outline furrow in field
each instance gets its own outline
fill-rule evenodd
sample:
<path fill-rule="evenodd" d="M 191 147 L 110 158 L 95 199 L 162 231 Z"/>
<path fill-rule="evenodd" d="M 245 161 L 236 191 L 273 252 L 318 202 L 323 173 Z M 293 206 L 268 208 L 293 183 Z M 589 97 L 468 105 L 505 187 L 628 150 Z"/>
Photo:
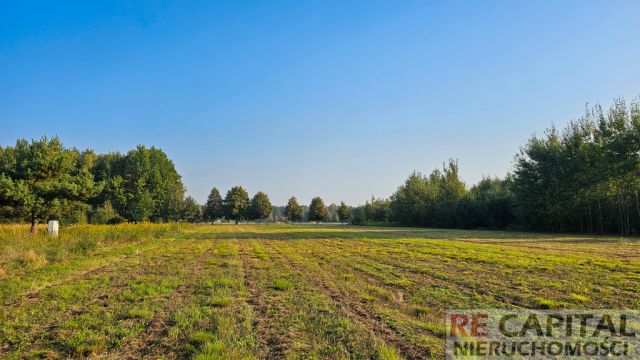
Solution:
<path fill-rule="evenodd" d="M 358 293 L 368 295 L 361 288 L 377 288 L 386 293 L 368 310 L 377 312 L 391 323 L 392 328 L 406 328 L 408 333 L 421 329 L 419 325 L 413 326 L 416 315 L 432 323 L 428 325 L 428 331 L 435 335 L 442 334 L 444 310 L 454 307 L 499 307 L 509 303 L 525 307 L 531 306 L 531 297 L 543 295 L 556 298 L 559 293 L 543 291 L 545 282 L 557 281 L 558 276 L 570 282 L 572 278 L 571 267 L 559 273 L 551 271 L 533 275 L 514 275 L 515 269 L 501 268 L 491 263 L 462 261 L 453 263 L 445 256 L 417 251 L 396 253 L 386 250 L 405 245 L 391 241 L 376 240 L 377 244 L 364 240 L 323 239 L 292 241 L 280 246 L 280 253 L 303 265 L 304 273 L 311 274 L 310 280 L 318 282 L 318 287 L 326 291 L 327 286 L 342 274 L 347 274 L 352 279 L 337 286 L 339 290 L 335 298 L 343 300 Z M 537 293 L 524 294 L 522 285 L 512 286 L 510 280 L 521 276 L 540 287 Z M 431 306 L 439 305 L 432 310 L 412 306 L 411 301 L 421 297 Z M 458 306 L 451 302 L 451 295 L 467 293 L 458 297 Z M 328 279 L 322 276 L 324 267 L 333 270 Z M 617 292 L 612 291 L 609 299 L 622 301 Z M 495 253 L 486 256 L 497 258 L 503 256 L 499 247 Z M 620 284 L 609 282 L 605 288 L 618 289 Z M 313 267 L 314 260 L 319 260 L 321 267 Z M 440 292 L 444 297 L 430 298 L 431 294 L 440 296 Z M 427 289 L 430 293 L 420 293 Z M 628 294 L 633 298 L 636 294 Z M 433 245 L 428 243 L 424 247 Z"/>
<path fill-rule="evenodd" d="M 530 301 L 535 296 L 554 295 L 561 290 L 569 300 L 573 294 L 570 290 L 575 287 L 577 292 L 582 292 L 587 287 L 597 287 L 601 289 L 617 289 L 626 293 L 628 298 L 640 299 L 635 289 L 620 288 L 620 282 L 612 281 L 609 270 L 596 279 L 585 282 L 593 274 L 593 270 L 576 269 L 575 266 L 553 264 L 553 261 L 541 259 L 530 260 L 536 270 L 532 272 L 518 263 L 534 256 L 523 253 L 511 254 L 507 259 L 498 246 L 493 253 L 485 253 L 475 263 L 472 256 L 468 256 L 462 261 L 455 258 L 456 251 L 452 249 L 447 253 L 433 251 L 431 243 L 427 242 L 424 247 L 429 247 L 428 251 L 414 247 L 414 251 L 403 251 L 399 254 L 388 251 L 390 244 L 382 247 L 360 252 L 359 256 L 368 258 L 373 264 L 386 264 L 395 269 L 406 269 L 408 276 L 412 273 L 419 274 L 418 278 L 425 276 L 437 278 L 452 285 L 456 285 L 462 289 L 466 288 L 493 296 L 498 303 L 509 303 L 524 307 L 536 305 Z M 609 306 L 621 306 L 615 301 L 621 301 L 617 291 L 610 291 Z M 524 301 L 527 295 L 523 288 L 525 284 L 529 287 L 529 301 Z M 500 266 L 499 261 L 507 262 L 508 267 Z M 345 248 L 346 252 L 352 252 L 350 248 Z M 491 262 L 486 262 L 482 259 L 491 259 Z M 556 283 L 563 280 L 563 286 Z M 514 280 L 521 282 L 514 285 Z"/>
<path fill-rule="evenodd" d="M 127 338 L 141 331 L 144 323 L 178 285 L 175 276 L 180 252 L 168 245 L 161 249 L 156 248 L 126 261 L 116 262 L 89 277 L 79 279 L 75 282 L 57 286 L 43 291 L 37 302 L 20 308 L 16 313 L 19 318 L 12 320 L 18 324 L 28 324 L 30 331 L 23 328 L 17 329 L 19 337 L 10 336 L 9 342 L 18 341 L 12 347 L 15 354 L 39 354 L 43 351 L 56 354 L 71 356 L 83 356 L 101 352 L 120 345 Z"/>
<path fill-rule="evenodd" d="M 135 349 L 130 358 L 171 359 L 193 358 L 198 359 L 250 359 L 255 357 L 256 351 L 255 334 L 252 329 L 253 315 L 247 302 L 248 294 L 244 286 L 242 265 L 239 259 L 239 247 L 231 241 L 198 240 L 179 242 L 182 247 L 208 247 L 201 257 L 195 256 L 184 264 L 186 270 L 179 275 L 180 286 L 172 297 L 150 322 L 146 332 L 134 338 Z M 115 352 L 115 358 L 121 358 L 120 353 L 129 353 L 125 347 Z"/>
<path fill-rule="evenodd" d="M 92 254 L 86 257 L 47 266 L 43 268 L 31 271 L 21 276 L 14 277 L 9 284 L 8 280 L 0 281 L 0 284 L 6 283 L 13 290 L 9 293 L 3 295 L 2 301 L 5 306 L 18 305 L 18 302 L 28 299 L 36 298 L 41 291 L 51 287 L 61 285 L 81 279 L 110 266 L 117 262 L 124 261 L 132 257 L 139 256 L 142 251 L 150 251 L 163 245 L 154 243 L 150 239 L 146 241 L 123 245 L 114 246 Z"/>
<path fill-rule="evenodd" d="M 488 269 L 461 269 L 447 264 L 446 260 L 433 255 L 428 258 L 419 259 L 413 254 L 408 258 L 397 256 L 387 252 L 388 248 L 380 248 L 373 246 L 355 251 L 347 248 L 341 250 L 344 255 L 331 260 L 336 262 L 336 266 L 343 268 L 345 272 L 362 274 L 374 285 L 384 287 L 397 288 L 403 298 L 409 298 L 413 296 L 413 292 L 425 287 L 430 288 L 445 289 L 457 299 L 472 298 L 477 301 L 477 294 L 482 293 L 493 298 L 484 300 L 489 301 L 494 305 L 507 304 L 513 306 L 527 306 L 516 298 L 511 298 L 504 295 L 506 288 L 504 284 L 497 280 L 481 279 L 479 282 L 468 273 L 481 274 Z M 443 313 L 446 309 L 451 307 L 451 298 L 449 296 L 447 306 L 436 307 Z M 323 243 L 322 247 L 331 247 L 332 243 Z M 431 301 L 430 306 L 440 305 Z M 344 261 L 348 258 L 352 261 Z"/>
<path fill-rule="evenodd" d="M 285 241 L 265 241 L 264 243 L 269 249 L 271 254 L 277 254 L 287 261 L 287 265 L 325 296 L 339 312 L 367 331 L 378 340 L 389 344 L 399 351 L 402 356 L 407 359 L 422 359 L 431 357 L 431 349 L 408 340 L 400 330 L 384 321 L 381 317 L 376 315 L 372 308 L 363 303 L 351 293 L 342 289 L 336 284 L 334 274 L 329 274 L 324 268 L 312 265 L 313 259 L 299 257 L 297 252 L 287 247 L 293 243 Z M 305 247 L 313 246 L 314 240 L 305 240 Z"/>
<path fill-rule="evenodd" d="M 395 352 L 366 327 L 345 315 L 333 304 L 332 300 L 310 283 L 305 275 L 291 265 L 288 259 L 272 248 L 263 240 L 244 242 L 253 252 L 254 269 L 250 268 L 257 281 L 256 286 L 260 289 L 266 310 L 264 317 L 275 329 L 277 336 L 275 342 L 284 346 L 284 352 L 273 355 L 268 352 L 262 352 L 260 358 L 343 358 L 357 355 L 358 358 L 369 358 L 376 357 L 380 351 Z M 265 338 L 265 332 L 257 335 Z"/>
<path fill-rule="evenodd" d="M 275 304 L 269 304 L 265 296 L 263 288 L 258 282 L 256 272 L 260 271 L 256 262 L 252 249 L 248 248 L 247 243 L 242 241 L 240 256 L 242 263 L 244 278 L 244 284 L 250 295 L 248 302 L 252 309 L 255 316 L 254 325 L 254 331 L 257 335 L 258 349 L 258 357 L 262 359 L 276 359 L 283 358 L 287 350 L 289 341 L 284 330 L 278 327 L 277 323 L 269 319 L 269 312 L 273 310 L 269 307 L 275 307 Z M 277 311 L 282 311 L 282 309 L 277 309 Z"/>
<path fill-rule="evenodd" d="M 166 358 L 174 358 L 177 356 L 167 342 L 169 329 L 172 324 L 171 315 L 187 304 L 194 289 L 194 284 L 201 280 L 203 276 L 204 261 L 211 252 L 211 248 L 206 248 L 201 255 L 196 256 L 192 259 L 187 259 L 183 265 L 185 270 L 180 276 L 180 284 L 175 288 L 170 296 L 161 310 L 157 312 L 145 326 L 143 330 L 132 339 L 130 339 L 126 345 L 117 349 L 115 358 L 124 359 L 130 359 L 153 358 L 159 356 Z"/>
<path fill-rule="evenodd" d="M 73 253 L 66 261 L 20 268 L 0 281 L 0 304 L 0 357 L 7 358 L 162 358 L 233 359 L 308 358 L 376 358 L 396 351 L 408 359 L 443 356 L 445 310 L 453 308 L 542 307 L 612 308 L 640 306 L 640 243 L 613 239 L 498 232 L 329 226 L 228 224 L 189 227 L 174 240 L 166 238 L 126 242 L 105 242 L 89 253 Z"/>

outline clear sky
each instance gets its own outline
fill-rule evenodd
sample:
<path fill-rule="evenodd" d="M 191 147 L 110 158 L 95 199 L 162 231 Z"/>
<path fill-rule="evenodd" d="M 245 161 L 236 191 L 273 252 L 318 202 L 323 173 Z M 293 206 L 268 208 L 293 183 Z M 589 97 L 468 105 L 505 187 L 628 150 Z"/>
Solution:
<path fill-rule="evenodd" d="M 458 158 L 464 180 L 470 185 L 485 175 L 503 175 L 511 168 L 513 156 L 530 135 L 580 116 L 586 102 L 609 105 L 614 97 L 632 98 L 640 94 L 640 1 L 634 1 L 226 1 L 0 1 L 0 145 L 10 145 L 18 139 L 58 134 L 66 145 L 99 152 L 126 151 L 140 144 L 155 145 L 166 151 L 182 175 L 189 193 L 202 203 L 213 185 L 224 191 L 239 183 L 251 193 L 266 191 L 274 203 L 283 205 L 291 194 L 306 204 L 316 194 L 331 202 L 362 203 L 371 196 L 388 197 L 413 169 L 427 173 L 449 158 Z"/>

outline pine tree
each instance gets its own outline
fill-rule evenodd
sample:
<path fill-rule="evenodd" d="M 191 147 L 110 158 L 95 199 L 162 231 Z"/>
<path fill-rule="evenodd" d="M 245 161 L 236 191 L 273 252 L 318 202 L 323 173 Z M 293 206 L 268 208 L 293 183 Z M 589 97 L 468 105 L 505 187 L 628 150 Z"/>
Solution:
<path fill-rule="evenodd" d="M 36 233 L 37 223 L 53 215 L 60 216 L 65 210 L 85 201 L 94 196 L 101 190 L 103 184 L 94 182 L 94 178 L 89 170 L 92 165 L 91 154 L 87 152 L 81 153 L 75 149 L 66 149 L 57 137 L 50 139 L 44 137 L 39 140 L 17 140 L 15 147 L 6 147 L 0 154 L 0 206 L 10 207 L 15 214 L 26 219 L 31 223 L 31 232 Z"/>

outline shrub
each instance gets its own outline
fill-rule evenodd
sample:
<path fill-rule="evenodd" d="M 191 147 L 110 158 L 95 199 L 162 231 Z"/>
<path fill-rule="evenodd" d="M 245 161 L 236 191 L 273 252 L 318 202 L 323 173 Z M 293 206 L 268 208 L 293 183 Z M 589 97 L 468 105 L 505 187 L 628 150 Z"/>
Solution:
<path fill-rule="evenodd" d="M 91 223 L 96 224 L 110 224 L 115 218 L 120 217 L 109 201 L 106 201 L 103 205 L 96 207 L 93 211 L 91 215 Z"/>

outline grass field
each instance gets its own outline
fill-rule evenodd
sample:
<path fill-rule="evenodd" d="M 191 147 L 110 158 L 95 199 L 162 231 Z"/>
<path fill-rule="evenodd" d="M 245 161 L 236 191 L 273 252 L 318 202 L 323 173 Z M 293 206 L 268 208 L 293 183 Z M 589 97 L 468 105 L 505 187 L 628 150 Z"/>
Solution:
<path fill-rule="evenodd" d="M 331 225 L 145 225 L 75 226 L 62 229 L 61 237 L 53 240 L 45 236 L 29 237 L 24 226 L 0 225 L 0 358 L 44 357 L 157 358 L 235 359 L 240 358 L 369 358 L 386 359 L 443 358 L 444 348 L 444 311 L 457 308 L 640 308 L 640 243 L 634 239 L 549 235 L 480 231 L 355 227 Z"/>

